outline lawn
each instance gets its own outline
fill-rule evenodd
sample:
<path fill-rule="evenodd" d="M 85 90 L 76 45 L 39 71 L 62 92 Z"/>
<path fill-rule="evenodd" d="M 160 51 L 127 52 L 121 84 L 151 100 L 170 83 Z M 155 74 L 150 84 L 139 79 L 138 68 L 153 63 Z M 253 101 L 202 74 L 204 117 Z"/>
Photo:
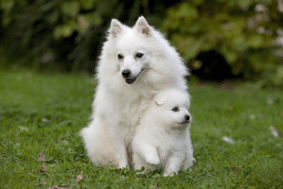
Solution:
<path fill-rule="evenodd" d="M 28 71 L 12 72 L 0 71 L 0 189 L 39 188 L 124 188 L 213 188 L 283 188 L 283 92 L 275 89 L 266 90 L 260 89 L 255 85 L 246 83 L 238 83 L 218 85 L 191 83 L 189 88 L 192 98 L 191 112 L 193 119 L 191 134 L 195 156 L 197 162 L 191 169 L 171 177 L 164 177 L 156 172 L 145 175 L 141 175 L 132 170 L 94 167 L 86 155 L 82 141 L 78 133 L 88 123 L 91 112 L 91 105 L 96 84 L 94 79 L 82 74 L 77 75 L 51 74 L 40 74 Z"/>

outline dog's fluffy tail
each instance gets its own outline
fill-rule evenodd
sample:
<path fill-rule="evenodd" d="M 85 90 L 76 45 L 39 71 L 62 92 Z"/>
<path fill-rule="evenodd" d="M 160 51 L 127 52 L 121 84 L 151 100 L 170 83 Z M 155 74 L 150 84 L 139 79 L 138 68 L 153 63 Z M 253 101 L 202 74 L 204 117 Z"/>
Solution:
<path fill-rule="evenodd" d="M 99 166 L 108 166 L 111 161 L 113 166 L 117 166 L 116 157 L 116 153 L 113 141 L 110 136 L 108 130 L 104 128 L 102 129 L 99 124 L 95 124 L 96 122 L 95 120 L 91 122 L 89 126 L 82 129 L 79 134 L 82 136 L 88 156 L 89 156 L 94 164 L 94 165 Z"/>

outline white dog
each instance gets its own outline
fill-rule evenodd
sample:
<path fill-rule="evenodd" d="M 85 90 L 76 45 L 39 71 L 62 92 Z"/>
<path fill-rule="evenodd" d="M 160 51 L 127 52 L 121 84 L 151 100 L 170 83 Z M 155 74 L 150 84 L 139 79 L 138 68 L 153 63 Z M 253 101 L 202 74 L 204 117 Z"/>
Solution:
<path fill-rule="evenodd" d="M 97 74 L 98 84 L 93 105 L 92 122 L 80 132 L 82 136 L 89 156 L 95 165 L 108 165 L 110 160 L 114 166 L 121 168 L 129 167 L 127 147 L 129 147 L 140 119 L 147 110 L 156 93 L 166 88 L 174 87 L 184 91 L 188 88 L 184 78 L 188 72 L 181 58 L 174 48 L 170 46 L 166 39 L 157 31 L 148 24 L 144 17 L 140 17 L 133 28 L 121 24 L 117 19 L 112 19 L 107 41 L 104 43 L 97 70 Z"/>
<path fill-rule="evenodd" d="M 133 157 L 135 169 L 140 169 L 143 165 L 146 171 L 151 171 L 157 169 L 164 170 L 164 176 L 172 175 L 173 173 L 177 173 L 181 170 L 185 170 L 192 166 L 195 160 L 193 157 L 193 150 L 190 137 L 189 124 L 191 121 L 191 117 L 188 109 L 190 104 L 189 95 L 185 92 L 179 90 L 169 89 L 157 94 L 149 109 L 141 120 L 132 143 L 133 151 Z"/>

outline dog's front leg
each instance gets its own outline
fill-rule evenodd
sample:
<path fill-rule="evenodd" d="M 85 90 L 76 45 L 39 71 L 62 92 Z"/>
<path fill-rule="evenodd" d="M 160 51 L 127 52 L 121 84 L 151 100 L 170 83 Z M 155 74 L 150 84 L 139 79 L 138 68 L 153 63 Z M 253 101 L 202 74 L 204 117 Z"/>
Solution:
<path fill-rule="evenodd" d="M 127 132 L 120 132 L 122 131 L 126 130 L 125 129 L 121 123 L 120 124 L 119 119 L 116 118 L 120 116 L 115 117 L 115 116 L 116 115 L 112 116 L 112 119 L 110 123 L 109 129 L 111 137 L 112 137 L 116 152 L 117 161 L 118 167 L 116 168 L 129 168 L 128 156 L 127 154 L 126 143 L 125 141 L 127 136 Z"/>
<path fill-rule="evenodd" d="M 118 142 L 117 141 L 115 145 L 116 147 L 117 156 L 118 164 L 118 168 L 129 168 L 129 166 L 127 152 L 125 143 L 122 141 Z"/>
<path fill-rule="evenodd" d="M 118 164 L 118 168 L 129 168 L 129 164 L 128 159 L 126 145 L 125 140 L 125 136 L 117 134 L 118 133 L 120 133 L 116 130 L 120 128 L 118 127 L 117 126 L 114 130 L 113 128 L 111 134 L 113 139 L 116 151 L 116 155 Z"/>

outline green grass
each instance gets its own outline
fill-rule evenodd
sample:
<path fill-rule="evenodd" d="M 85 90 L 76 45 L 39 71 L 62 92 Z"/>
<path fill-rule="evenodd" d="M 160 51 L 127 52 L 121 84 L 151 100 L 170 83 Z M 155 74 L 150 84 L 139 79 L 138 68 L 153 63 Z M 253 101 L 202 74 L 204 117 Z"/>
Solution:
<path fill-rule="evenodd" d="M 164 177 L 155 172 L 148 175 L 138 175 L 132 170 L 120 170 L 108 168 L 94 167 L 85 155 L 86 153 L 81 139 L 78 135 L 79 130 L 88 124 L 91 111 L 91 105 L 95 88 L 95 83 L 93 79 L 84 75 L 37 74 L 32 72 L 6 72 L 0 71 L 0 189 L 23 188 L 48 188 L 59 185 L 72 188 L 211 188 L 283 188 L 283 92 L 278 90 L 261 90 L 251 84 L 236 84 L 233 90 L 209 85 L 202 85 L 195 83 L 190 85 L 190 92 L 192 96 L 191 112 L 193 119 L 191 134 L 195 156 L 197 162 L 191 170 L 184 171 L 174 177 Z M 40 152 L 44 153 L 47 159 L 44 163 L 37 161 Z M 271 134 L 270 126 L 274 126 L 279 133 L 279 137 L 275 137 Z M 223 141 L 223 135 L 232 138 L 235 143 L 231 144 Z M 78 183 L 74 181 L 81 173 L 84 179 Z M 47 166 L 47 171 L 40 171 L 43 163 Z"/>

